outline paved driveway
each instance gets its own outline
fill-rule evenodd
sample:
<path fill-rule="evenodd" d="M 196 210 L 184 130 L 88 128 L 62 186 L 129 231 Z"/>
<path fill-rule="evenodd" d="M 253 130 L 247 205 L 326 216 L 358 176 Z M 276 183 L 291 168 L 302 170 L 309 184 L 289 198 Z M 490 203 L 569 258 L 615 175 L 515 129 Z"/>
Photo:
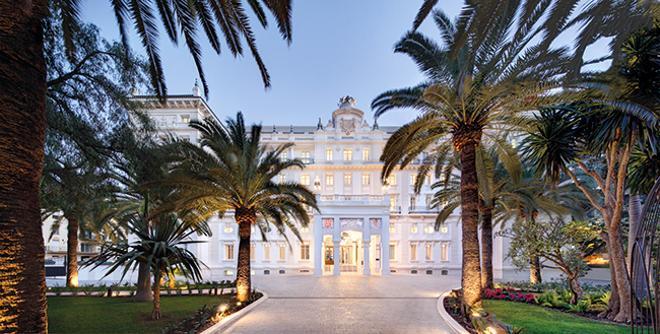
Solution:
<path fill-rule="evenodd" d="M 344 275 L 339 277 L 327 276 L 319 278 L 310 276 L 257 276 L 254 283 L 257 288 L 267 292 L 270 298 L 231 326 L 225 333 L 428 333 L 451 333 L 436 312 L 436 303 L 440 293 L 458 285 L 459 281 L 458 277 L 448 276 L 373 276 L 369 277 Z"/>

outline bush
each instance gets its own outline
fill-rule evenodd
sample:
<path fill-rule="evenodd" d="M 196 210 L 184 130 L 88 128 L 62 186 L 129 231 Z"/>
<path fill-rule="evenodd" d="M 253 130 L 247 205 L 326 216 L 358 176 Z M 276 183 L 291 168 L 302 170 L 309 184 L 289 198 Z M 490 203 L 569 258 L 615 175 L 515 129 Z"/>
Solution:
<path fill-rule="evenodd" d="M 536 303 L 536 299 L 534 294 L 530 293 L 525 293 L 521 291 L 512 289 L 504 289 L 498 288 L 496 289 L 485 289 L 483 297 L 486 299 L 505 300 L 520 302 L 529 303 Z"/>

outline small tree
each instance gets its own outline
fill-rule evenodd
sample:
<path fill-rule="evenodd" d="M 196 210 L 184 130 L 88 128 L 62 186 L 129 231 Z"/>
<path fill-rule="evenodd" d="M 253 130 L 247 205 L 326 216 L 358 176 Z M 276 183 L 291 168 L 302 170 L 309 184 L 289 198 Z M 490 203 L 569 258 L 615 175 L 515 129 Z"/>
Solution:
<path fill-rule="evenodd" d="M 585 275 L 589 268 L 583 260 L 601 247 L 602 243 L 598 236 L 598 231 L 587 222 L 577 221 L 566 222 L 560 219 L 546 219 L 540 220 L 530 219 L 516 221 L 511 228 L 501 232 L 512 240 L 508 255 L 512 260 L 514 265 L 519 268 L 525 268 L 529 263 L 529 259 L 535 256 L 541 257 L 551 263 L 548 267 L 559 269 L 565 274 L 572 295 L 571 304 L 576 304 L 581 297 L 583 292 L 578 279 Z"/>
<path fill-rule="evenodd" d="M 112 262 L 105 275 L 106 276 L 123 266 L 122 279 L 131 270 L 136 270 L 140 263 L 146 263 L 153 273 L 153 304 L 152 319 L 157 320 L 161 318 L 160 303 L 160 292 L 161 280 L 163 276 L 174 275 L 175 271 L 182 274 L 187 278 L 197 281 L 201 281 L 201 263 L 192 252 L 187 249 L 185 245 L 201 242 L 192 240 L 191 236 L 195 233 L 206 235 L 212 234 L 206 223 L 201 224 L 194 222 L 194 219 L 186 220 L 179 219 L 174 215 L 167 215 L 158 220 L 158 224 L 151 224 L 141 214 L 136 213 L 129 222 L 127 227 L 130 233 L 138 239 L 132 242 L 106 243 L 102 248 L 99 254 L 90 260 L 86 265 L 93 264 L 93 269 L 108 261 Z"/>

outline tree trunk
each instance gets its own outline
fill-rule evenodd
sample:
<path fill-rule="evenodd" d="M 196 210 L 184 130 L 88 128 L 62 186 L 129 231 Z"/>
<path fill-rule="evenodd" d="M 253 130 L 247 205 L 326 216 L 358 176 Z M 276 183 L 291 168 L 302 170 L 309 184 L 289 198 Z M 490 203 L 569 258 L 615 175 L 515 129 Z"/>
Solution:
<path fill-rule="evenodd" d="M 630 321 L 630 306 L 631 298 L 629 277 L 625 263 L 625 255 L 620 235 L 620 231 L 618 227 L 614 228 L 610 228 L 608 233 L 609 241 L 609 248 L 610 264 L 615 272 L 615 277 L 618 290 L 620 307 L 618 312 L 613 321 L 622 322 Z"/>
<path fill-rule="evenodd" d="M 66 277 L 67 283 L 67 287 L 79 287 L 78 276 L 78 263 L 77 259 L 78 253 L 78 235 L 79 225 L 78 221 L 76 217 L 66 216 L 67 222 L 67 272 Z"/>
<path fill-rule="evenodd" d="M 611 295 L 607 310 L 606 310 L 599 314 L 599 316 L 612 320 L 614 319 L 618 312 L 620 307 L 619 299 L 619 295 L 616 277 L 616 273 L 613 267 L 611 264 L 609 265 L 611 277 Z M 601 239 L 605 242 L 607 248 L 609 251 L 609 238 L 607 233 L 601 231 L 600 235 Z"/>
<path fill-rule="evenodd" d="M 541 270 L 542 269 L 539 256 L 533 256 L 530 260 L 530 284 L 535 285 L 540 284 L 542 283 L 542 279 Z"/>
<path fill-rule="evenodd" d="M 571 294 L 572 294 L 570 303 L 575 305 L 581 298 L 583 294 L 583 291 L 579 283 L 579 278 L 575 275 L 567 275 L 570 291 L 571 289 Z"/>
<path fill-rule="evenodd" d="M 481 280 L 482 288 L 493 288 L 493 237 L 492 214 L 493 207 L 488 206 L 486 207 L 482 207 L 482 219 L 481 240 L 482 248 L 481 246 L 482 263 Z"/>
<path fill-rule="evenodd" d="M 46 121 L 45 115 L 46 73 L 43 52 L 42 19 L 47 13 L 47 2 L 43 0 L 19 0 L 15 1 L 0 1 L 0 112 L 2 119 L 0 126 L 0 325 L 3 332 L 35 333 L 47 332 L 46 295 L 43 241 L 39 199 L 39 183 L 42 175 Z"/>
<path fill-rule="evenodd" d="M 154 273 L 153 294 L 153 308 L 151 316 L 152 320 L 158 320 L 161 318 L 160 301 L 160 289 L 161 273 L 159 269 Z"/>
<path fill-rule="evenodd" d="M 138 267 L 138 272 L 137 289 L 135 297 L 135 301 L 143 301 L 145 302 L 153 300 L 151 285 L 151 277 L 149 268 L 146 264 L 141 262 Z"/>
<path fill-rule="evenodd" d="M 629 232 L 627 246 L 627 264 L 628 272 L 631 273 L 632 253 L 634 243 L 636 239 L 640 221 L 642 208 L 640 195 L 637 194 L 629 196 L 628 206 L 629 224 Z"/>
<path fill-rule="evenodd" d="M 462 277 L 463 301 L 465 305 L 469 308 L 481 307 L 481 279 L 480 256 L 478 229 L 478 224 L 479 214 L 478 209 L 479 205 L 478 184 L 476 166 L 476 142 L 469 141 L 462 146 L 460 151 L 461 167 L 461 208 L 462 230 L 462 246 L 463 250 L 462 263 Z"/>
<path fill-rule="evenodd" d="M 248 301 L 252 287 L 251 286 L 251 274 L 250 251 L 250 245 L 251 227 L 256 221 L 256 211 L 249 209 L 237 209 L 236 212 L 235 218 L 239 228 L 239 246 L 237 266 L 237 277 L 236 281 L 237 299 L 238 301 L 243 302 Z"/>

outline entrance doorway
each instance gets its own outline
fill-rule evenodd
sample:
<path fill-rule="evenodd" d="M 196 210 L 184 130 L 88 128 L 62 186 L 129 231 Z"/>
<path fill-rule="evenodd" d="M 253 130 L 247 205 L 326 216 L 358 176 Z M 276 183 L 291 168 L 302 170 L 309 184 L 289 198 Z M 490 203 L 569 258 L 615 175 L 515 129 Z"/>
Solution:
<path fill-rule="evenodd" d="M 362 259 L 362 233 L 354 231 L 345 231 L 341 233 L 340 252 L 340 272 L 353 272 L 357 273 L 363 264 Z"/>

